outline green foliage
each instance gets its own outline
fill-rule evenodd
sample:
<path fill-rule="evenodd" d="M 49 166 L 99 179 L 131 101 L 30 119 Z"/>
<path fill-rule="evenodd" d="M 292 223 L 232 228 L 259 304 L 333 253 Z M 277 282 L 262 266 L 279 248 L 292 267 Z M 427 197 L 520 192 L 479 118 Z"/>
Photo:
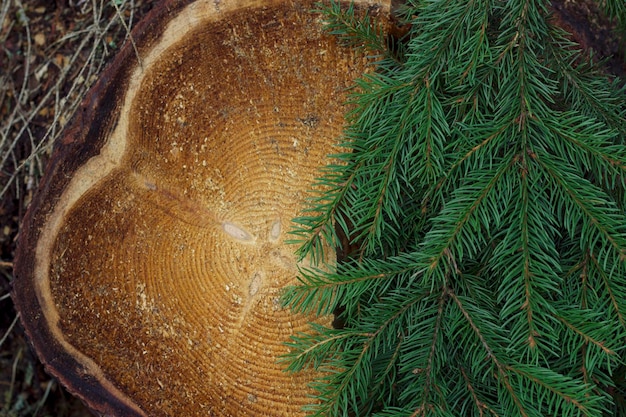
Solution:
<path fill-rule="evenodd" d="M 359 249 L 340 262 L 334 270 L 302 270 L 301 284 L 288 289 L 284 300 L 293 310 L 323 314 L 341 312 L 342 328 L 313 327 L 311 333 L 294 337 L 287 360 L 292 371 L 313 366 L 325 375 L 315 383 L 320 403 L 310 406 L 315 416 L 587 416 L 624 415 L 624 356 L 626 352 L 626 119 L 626 94 L 619 81 L 606 75 L 551 21 L 548 1 L 446 0 L 413 0 L 402 9 L 400 19 L 411 27 L 403 40 L 389 40 L 377 22 L 333 3 L 325 9 L 329 30 L 351 47 L 369 50 L 375 70 L 359 79 L 351 97 L 343 150 L 325 170 L 303 216 L 295 220 L 301 256 L 321 257 L 325 245 L 340 247 L 338 228 Z M 626 20 L 623 0 L 606 0 L 602 7 L 620 22 Z"/>

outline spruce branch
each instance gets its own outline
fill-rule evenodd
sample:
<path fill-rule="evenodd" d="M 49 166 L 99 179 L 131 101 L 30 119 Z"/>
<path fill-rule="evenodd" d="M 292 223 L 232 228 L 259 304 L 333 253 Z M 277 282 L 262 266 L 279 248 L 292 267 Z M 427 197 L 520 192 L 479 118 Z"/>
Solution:
<path fill-rule="evenodd" d="M 507 1 L 479 0 L 411 0 L 402 8 L 399 20 L 409 28 L 407 36 L 392 46 L 375 19 L 334 3 L 325 9 L 330 31 L 351 46 L 371 52 L 374 71 L 364 75 L 351 90 L 342 150 L 320 176 L 302 217 L 297 219 L 294 234 L 300 241 L 299 255 L 319 257 L 324 247 L 340 248 L 340 232 L 357 249 L 334 267 L 301 269 L 300 284 L 286 290 L 284 303 L 296 311 L 339 315 L 343 325 L 337 328 L 314 325 L 310 333 L 294 336 L 286 360 L 292 371 L 311 366 L 323 372 L 314 385 L 320 401 L 309 408 L 314 415 L 353 416 L 605 416 L 626 409 L 625 346 L 626 332 L 626 91 L 621 80 L 607 76 L 589 55 L 585 55 L 551 19 L 549 2 L 538 0 Z M 626 22 L 626 8 L 616 0 L 606 0 L 602 5 L 612 18 Z"/>
<path fill-rule="evenodd" d="M 597 257 L 590 255 L 590 259 L 593 269 L 594 275 L 597 275 L 600 279 L 600 283 L 593 286 L 593 288 L 602 288 L 608 299 L 609 304 L 611 308 L 612 315 L 617 318 L 619 324 L 618 328 L 626 328 L 626 321 L 625 319 L 626 307 L 622 301 L 622 295 L 626 293 L 626 289 L 622 280 L 613 278 L 615 274 L 608 274 L 606 270 L 599 264 Z M 618 271 L 618 273 L 623 273 L 623 271 Z"/>
<path fill-rule="evenodd" d="M 460 370 L 467 388 L 470 394 L 471 400 L 473 401 L 475 408 L 478 412 L 478 416 L 482 417 L 489 415 L 496 417 L 500 415 L 484 401 L 478 393 L 478 390 L 474 386 L 474 382 L 470 380 L 469 376 L 464 368 L 461 367 Z"/>
<path fill-rule="evenodd" d="M 345 220 L 345 213 L 342 206 L 346 194 L 353 185 L 355 178 L 356 167 L 347 171 L 353 173 L 344 178 L 341 165 L 330 165 L 322 172 L 326 175 L 317 182 L 311 197 L 307 200 L 308 206 L 299 217 L 293 219 L 294 226 L 290 232 L 295 238 L 291 239 L 289 243 L 298 244 L 299 248 L 296 253 L 301 260 L 308 256 L 316 263 L 325 258 L 324 248 L 326 243 L 332 247 L 337 247 L 341 244 L 335 230 L 335 224 L 339 225 L 347 235 L 350 232 Z M 348 158 L 345 154 L 334 155 L 339 160 L 344 160 Z"/>

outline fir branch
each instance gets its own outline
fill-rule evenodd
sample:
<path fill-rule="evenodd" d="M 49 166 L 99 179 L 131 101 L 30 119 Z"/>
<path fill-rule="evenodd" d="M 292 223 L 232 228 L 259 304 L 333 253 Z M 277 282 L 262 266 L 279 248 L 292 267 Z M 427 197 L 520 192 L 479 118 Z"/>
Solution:
<path fill-rule="evenodd" d="M 554 187 L 553 191 L 561 198 L 553 200 L 558 204 L 556 212 L 565 214 L 563 219 L 570 234 L 575 236 L 579 220 L 583 221 L 580 235 L 581 241 L 581 247 L 594 248 L 597 256 L 601 256 L 600 263 L 608 262 L 612 253 L 618 257 L 613 261 L 621 262 L 626 254 L 626 231 L 623 214 L 619 213 L 615 205 L 603 191 L 573 171 L 564 160 L 559 160 L 553 155 L 546 154 L 538 149 L 536 160 L 546 172 Z M 604 242 L 601 248 L 596 248 L 596 243 Z"/>
<path fill-rule="evenodd" d="M 494 201 L 500 197 L 497 193 L 499 183 L 507 171 L 513 166 L 515 160 L 512 155 L 493 171 L 475 171 L 468 179 L 468 185 L 457 188 L 453 198 L 449 201 L 443 211 L 433 221 L 434 225 L 424 238 L 420 255 L 427 269 L 426 277 L 442 281 L 443 276 L 450 270 L 450 264 L 445 262 L 448 253 L 454 253 L 461 262 L 465 256 L 470 257 L 476 254 L 479 247 L 486 245 L 487 241 L 481 227 L 489 230 L 491 219 L 499 217 L 495 211 L 500 205 Z"/>
<path fill-rule="evenodd" d="M 620 87 L 616 84 L 617 80 L 611 81 L 607 80 L 607 75 L 599 72 L 595 66 L 581 55 L 580 48 L 574 43 L 568 40 L 565 33 L 559 28 L 552 26 L 551 30 L 556 42 L 546 44 L 546 58 L 553 62 L 559 77 L 563 99 L 568 106 L 578 112 L 595 118 L 602 121 L 607 125 L 619 129 L 623 137 L 626 133 L 626 127 L 624 123 L 626 119 L 626 109 L 623 102 L 624 89 L 626 86 Z"/>
<path fill-rule="evenodd" d="M 541 185 L 537 168 L 532 158 L 525 152 L 516 157 L 518 170 L 515 187 L 518 191 L 505 221 L 508 226 L 504 235 L 498 244 L 490 261 L 490 269 L 501 276 L 498 293 L 498 301 L 502 303 L 500 315 L 504 321 L 511 322 L 511 344 L 521 354 L 530 354 L 525 348 L 535 349 L 540 340 L 543 349 L 554 350 L 556 341 L 551 316 L 553 312 L 547 299 L 558 292 L 560 265 L 558 254 L 553 242 L 558 234 L 554 216 L 545 210 L 550 204 Z M 531 354 L 535 357 L 541 352 L 536 352 Z"/>
<path fill-rule="evenodd" d="M 333 357 L 347 339 L 351 339 L 357 337 L 371 337 L 371 334 L 351 331 L 342 331 L 330 330 L 318 324 L 312 324 L 312 330 L 316 333 L 300 333 L 292 337 L 293 341 L 285 344 L 293 349 L 280 360 L 288 364 L 287 371 L 294 372 L 310 367 L 314 369 L 324 368 L 324 362 Z"/>
<path fill-rule="evenodd" d="M 347 262 L 339 266 L 336 272 L 314 268 L 306 268 L 300 269 L 300 285 L 287 287 L 283 295 L 283 303 L 296 311 L 321 315 L 331 314 L 340 305 L 350 312 L 357 308 L 365 294 L 373 294 L 379 292 L 385 292 L 394 282 L 395 278 L 414 270 L 414 266 L 410 257 L 406 255 L 390 258 L 384 261 L 367 259 L 361 262 Z"/>
<path fill-rule="evenodd" d="M 550 141 L 550 152 L 554 153 L 560 158 L 574 164 L 578 172 L 592 174 L 597 181 L 604 184 L 607 189 L 615 188 L 616 183 L 626 172 L 626 148 L 622 145 L 615 145 L 616 139 L 615 133 L 606 129 L 605 125 L 573 112 L 568 113 L 558 112 L 544 122 L 547 135 L 553 134 L 555 139 Z M 539 143 L 547 150 L 547 143 Z"/>
<path fill-rule="evenodd" d="M 606 355 L 612 356 L 616 355 L 616 351 L 606 346 L 607 342 L 599 339 L 599 335 L 605 335 L 607 323 L 603 323 L 591 319 L 598 314 L 594 314 L 594 311 L 587 310 L 578 310 L 576 316 L 570 317 L 568 318 L 564 311 L 560 311 L 555 317 L 576 335 L 580 337 L 585 344 L 591 344 L 595 346 Z M 572 318 L 579 318 L 581 313 L 585 317 L 585 321 L 574 324 Z"/>
<path fill-rule="evenodd" d="M 388 51 L 387 38 L 383 28 L 382 23 L 378 20 L 371 20 L 369 12 L 362 14 L 357 11 L 353 3 L 349 4 L 348 8 L 344 9 L 341 3 L 335 0 L 331 0 L 328 5 L 320 4 L 320 9 L 316 11 L 323 14 L 326 17 L 325 28 L 327 32 L 338 37 L 345 45 L 357 49 L 363 49 L 370 53 L 377 54 L 370 58 L 375 58 L 386 51 Z M 376 10 L 376 6 L 373 6 L 371 10 Z M 386 54 L 388 58 L 393 55 Z"/>
<path fill-rule="evenodd" d="M 449 291 L 448 294 L 462 313 L 475 336 L 479 341 L 486 354 L 487 359 L 495 366 L 499 381 L 508 393 L 510 399 L 515 406 L 515 409 L 520 416 L 528 417 L 526 406 L 512 385 L 509 380 L 509 373 L 510 367 L 500 358 L 500 354 L 496 351 L 496 347 L 488 340 L 488 336 L 484 332 L 487 326 L 481 327 L 472 317 L 466 305 L 462 299 L 454 294 L 453 292 Z M 484 320 L 479 321 L 485 325 L 488 323 Z"/>
<path fill-rule="evenodd" d="M 594 394 L 591 385 L 585 384 L 570 377 L 561 375 L 546 368 L 534 367 L 519 364 L 507 368 L 511 375 L 516 375 L 526 382 L 536 387 L 536 391 L 530 389 L 525 390 L 528 403 L 544 405 L 547 415 L 572 416 L 580 415 L 601 417 L 603 415 L 602 398 Z M 544 390 L 553 394 L 548 401 L 544 401 L 545 395 Z"/>
<path fill-rule="evenodd" d="M 369 396 L 366 402 L 370 404 L 370 408 L 367 410 L 367 414 L 371 413 L 374 407 L 378 407 L 381 402 L 388 405 L 396 403 L 396 393 L 394 387 L 397 376 L 396 368 L 398 368 L 402 344 L 403 344 L 401 340 L 396 346 L 389 356 L 389 359 L 381 361 L 382 362 L 379 366 L 383 366 L 382 370 L 374 373 L 372 388 L 369 393 Z"/>
<path fill-rule="evenodd" d="M 433 78 L 441 72 L 446 64 L 450 59 L 450 51 L 475 51 L 477 57 L 482 57 L 482 53 L 487 53 L 486 46 L 486 39 L 480 35 L 488 23 L 487 13 L 493 6 L 493 2 L 489 0 L 471 0 L 466 2 L 455 1 L 445 1 L 425 2 L 419 6 L 419 13 L 410 12 L 414 15 L 410 20 L 415 31 L 407 47 L 407 51 L 423 51 L 427 53 L 407 53 L 407 65 L 418 70 L 410 74 L 412 79 L 429 77 Z M 467 34 L 477 34 L 480 36 L 472 36 Z"/>
<path fill-rule="evenodd" d="M 352 331 L 335 330 L 327 329 L 326 333 L 330 332 L 338 336 L 332 340 L 340 339 L 344 340 L 351 339 L 349 343 L 345 343 L 341 345 L 340 355 L 333 355 L 334 349 L 323 355 L 328 359 L 332 359 L 328 363 L 328 369 L 344 369 L 340 373 L 336 372 L 328 377 L 330 384 L 320 385 L 322 397 L 328 395 L 329 400 L 321 404 L 314 415 L 346 415 L 350 412 L 360 413 L 364 408 L 370 408 L 372 404 L 363 403 L 365 399 L 370 398 L 368 387 L 373 379 L 372 367 L 381 353 L 401 340 L 400 335 L 408 317 L 414 316 L 416 308 L 422 301 L 427 294 L 421 294 L 405 302 L 397 304 L 398 308 L 388 309 L 384 317 L 373 317 L 368 321 L 363 321 L 361 328 L 369 328 L 369 332 L 356 334 Z M 302 342 L 293 345 L 297 352 L 301 352 Z M 309 356 L 314 349 L 310 348 L 305 351 Z M 318 342 L 315 347 L 324 346 Z M 296 353 L 296 358 L 301 355 Z M 387 339 L 391 336 L 392 340 Z"/>
<path fill-rule="evenodd" d="M 433 378 L 436 374 L 437 367 L 433 366 L 435 362 L 435 356 L 437 352 L 437 346 L 439 342 L 444 308 L 447 296 L 447 290 L 444 286 L 444 292 L 440 295 L 438 305 L 437 314 L 432 334 L 432 342 L 430 346 L 426 367 L 424 370 L 419 370 L 424 373 L 426 379 L 422 386 L 424 392 L 422 396 L 423 400 L 420 407 L 425 408 L 426 406 L 426 401 L 429 396 L 429 391 L 433 389 Z"/>
<path fill-rule="evenodd" d="M 439 408 L 441 401 L 435 397 L 440 396 L 439 389 L 439 375 L 445 360 L 437 349 L 443 338 L 443 321 L 447 306 L 448 297 L 447 293 L 448 289 L 444 285 L 439 292 L 433 295 L 434 299 L 429 307 L 430 314 L 418 323 L 412 323 L 407 334 L 405 343 L 402 347 L 404 361 L 401 365 L 401 372 L 405 377 L 398 382 L 401 386 L 406 387 L 400 395 L 400 399 L 406 401 L 410 399 L 414 402 L 413 408 L 424 410 Z"/>
<path fill-rule="evenodd" d="M 341 307 L 344 329 L 315 328 L 313 335 L 299 335 L 290 345 L 297 367 L 314 365 L 328 374 L 315 383 L 321 403 L 312 410 L 318 415 L 435 416 L 489 415 L 494 416 L 601 415 L 619 394 L 615 374 L 626 353 L 626 281 L 626 134 L 624 89 L 600 73 L 552 23 L 545 1 L 496 2 L 489 0 L 414 0 L 406 6 L 403 19 L 411 25 L 401 54 L 375 61 L 376 71 L 359 80 L 351 95 L 344 151 L 323 175 L 295 232 L 303 241 L 301 255 L 339 245 L 335 226 L 363 249 L 356 258 L 347 258 L 333 270 L 311 269 L 300 271 L 301 285 L 288 289 L 284 301 L 295 310 L 327 315 Z M 335 8 L 332 30 L 359 48 L 384 45 L 371 21 Z"/>
<path fill-rule="evenodd" d="M 376 94 L 376 106 L 361 106 L 365 108 L 357 117 L 357 125 L 365 127 L 360 131 L 351 132 L 355 149 L 361 152 L 355 158 L 359 165 L 354 174 L 361 180 L 354 180 L 355 188 L 346 192 L 346 201 L 350 207 L 349 216 L 354 223 L 353 232 L 355 241 L 361 242 L 367 254 L 379 252 L 393 254 L 399 237 L 402 219 L 406 216 L 399 202 L 403 199 L 402 185 L 417 190 L 428 186 L 432 179 L 439 178 L 443 172 L 443 144 L 449 132 L 448 124 L 443 122 L 443 110 L 427 79 L 417 84 L 404 84 L 400 87 L 389 85 L 385 77 L 376 80 L 369 78 L 376 90 L 369 89 L 353 98 L 357 104 L 366 93 L 369 101 Z M 375 119 L 370 116 L 380 113 L 382 107 L 391 115 L 392 109 L 397 111 L 392 117 L 383 120 Z M 417 169 L 409 162 L 417 157 L 426 161 Z M 399 100 L 394 97 L 406 97 L 406 100 Z M 417 143 L 415 138 L 424 138 Z M 363 199 L 363 194 L 369 198 Z"/>
<path fill-rule="evenodd" d="M 461 366 L 460 370 L 473 403 L 475 408 L 478 412 L 480 417 L 484 417 L 486 413 L 495 417 L 499 417 L 499 414 L 490 406 L 483 400 L 481 400 L 477 391 L 469 377 L 465 369 Z"/>
<path fill-rule="evenodd" d="M 625 313 L 626 306 L 619 300 L 623 300 L 626 293 L 626 289 L 623 282 L 618 279 L 614 279 L 614 275 L 618 277 L 623 276 L 624 271 L 620 271 L 616 274 L 612 274 L 610 269 L 609 272 L 601 266 L 596 256 L 590 255 L 590 259 L 593 270 L 601 280 L 601 284 L 600 288 L 604 289 L 609 300 L 612 312 L 618 320 L 619 325 L 622 329 L 626 329 L 626 322 Z"/>
<path fill-rule="evenodd" d="M 307 199 L 305 208 L 302 215 L 293 219 L 293 226 L 289 233 L 297 238 L 290 239 L 288 243 L 298 245 L 296 252 L 300 261 L 306 257 L 310 257 L 313 263 L 318 263 L 325 258 L 325 247 L 337 248 L 340 244 L 335 229 L 335 224 L 339 225 L 348 236 L 350 232 L 344 218 L 344 213 L 342 209 L 346 194 L 353 186 L 358 166 L 352 169 L 350 175 L 344 178 L 342 165 L 330 165 L 323 171 L 324 176 L 315 183 L 313 195 Z M 334 156 L 342 161 L 349 158 L 346 154 Z"/>

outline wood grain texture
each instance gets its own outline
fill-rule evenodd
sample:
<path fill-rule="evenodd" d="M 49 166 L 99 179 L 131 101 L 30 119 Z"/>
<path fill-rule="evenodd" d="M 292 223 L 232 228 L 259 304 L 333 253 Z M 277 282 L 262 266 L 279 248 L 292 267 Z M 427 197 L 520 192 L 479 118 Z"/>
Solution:
<path fill-rule="evenodd" d="M 300 213 L 306 195 L 342 132 L 346 90 L 364 70 L 366 61 L 322 33 L 320 17 L 310 12 L 313 2 L 249 1 L 164 2 L 133 33 L 142 62 L 128 44 L 95 86 L 54 151 L 44 179 L 25 220 L 19 242 L 13 296 L 29 338 L 49 371 L 100 415 L 119 416 L 298 416 L 313 393 L 308 386 L 316 373 L 289 374 L 277 363 L 291 334 L 305 330 L 313 317 L 297 316 L 281 307 L 279 299 L 283 286 L 295 283 L 297 266 L 293 247 L 285 243 L 291 219 Z"/>

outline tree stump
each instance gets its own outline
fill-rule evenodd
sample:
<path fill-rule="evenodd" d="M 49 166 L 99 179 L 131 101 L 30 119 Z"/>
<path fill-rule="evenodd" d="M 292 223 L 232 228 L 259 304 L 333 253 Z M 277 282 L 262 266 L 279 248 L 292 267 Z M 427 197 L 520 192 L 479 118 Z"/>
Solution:
<path fill-rule="evenodd" d="M 45 177 L 25 219 L 19 240 L 13 296 L 28 336 L 48 370 L 98 414 L 118 416 L 298 416 L 314 392 L 308 385 L 317 375 L 315 371 L 290 374 L 276 361 L 288 351 L 285 344 L 294 333 L 306 330 L 309 320 L 331 320 L 296 315 L 280 306 L 281 290 L 296 281 L 298 267 L 293 246 L 287 243 L 291 219 L 300 214 L 304 199 L 342 133 L 347 89 L 365 69 L 366 59 L 336 44 L 333 38 L 323 33 L 320 16 L 310 11 L 316 6 L 310 1 L 165 1 L 133 31 L 133 46 L 128 42 L 102 76 L 54 149 Z"/>

